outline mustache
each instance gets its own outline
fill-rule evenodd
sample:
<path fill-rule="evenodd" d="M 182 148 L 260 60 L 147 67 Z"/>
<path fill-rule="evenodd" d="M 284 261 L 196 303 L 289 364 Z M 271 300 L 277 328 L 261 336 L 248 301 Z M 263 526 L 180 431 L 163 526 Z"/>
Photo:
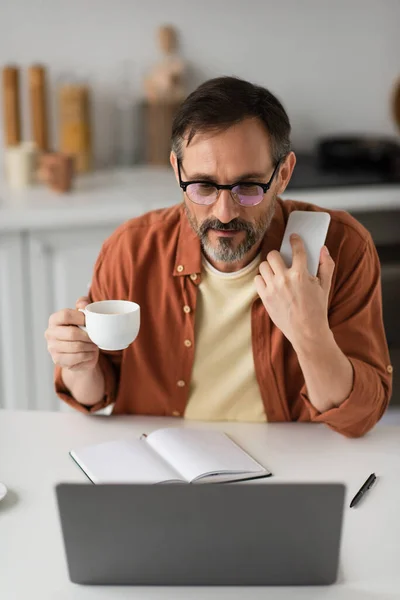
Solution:
<path fill-rule="evenodd" d="M 204 235 L 209 229 L 213 229 L 223 231 L 228 231 L 230 230 L 239 231 L 243 230 L 247 232 L 253 232 L 253 226 L 247 222 L 241 219 L 235 219 L 228 223 L 223 223 L 216 219 L 207 219 L 200 225 L 199 230 L 200 235 Z"/>

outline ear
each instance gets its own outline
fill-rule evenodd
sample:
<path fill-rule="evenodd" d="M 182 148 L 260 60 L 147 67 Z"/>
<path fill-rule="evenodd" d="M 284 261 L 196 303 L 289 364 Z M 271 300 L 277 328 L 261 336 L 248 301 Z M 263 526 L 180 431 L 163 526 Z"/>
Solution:
<path fill-rule="evenodd" d="M 171 150 L 170 157 L 170 163 L 174 171 L 177 182 L 179 183 L 178 169 L 177 166 L 177 159 L 176 154 L 172 151 Z"/>
<path fill-rule="evenodd" d="M 276 190 L 277 195 L 281 195 L 285 190 L 291 178 L 296 162 L 296 156 L 294 152 L 290 152 L 281 166 L 279 170 L 279 174 L 277 179 L 277 183 Z"/>

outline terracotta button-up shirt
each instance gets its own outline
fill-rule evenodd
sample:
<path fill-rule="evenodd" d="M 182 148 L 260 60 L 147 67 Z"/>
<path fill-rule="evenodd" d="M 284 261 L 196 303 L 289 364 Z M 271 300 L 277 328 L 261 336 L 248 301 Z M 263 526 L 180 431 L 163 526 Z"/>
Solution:
<path fill-rule="evenodd" d="M 196 299 L 202 272 L 200 241 L 191 228 L 181 204 L 170 208 L 154 211 L 129 221 L 117 229 L 103 245 L 94 270 L 90 294 L 91 300 L 120 299 L 135 301 L 141 306 L 141 329 L 134 343 L 126 350 L 119 352 L 101 352 L 99 361 L 105 377 L 105 398 L 93 407 L 81 406 L 69 393 L 62 381 L 60 368 L 56 366 L 55 381 L 57 394 L 70 405 L 84 412 L 93 412 L 114 402 L 113 414 L 184 415 L 190 392 L 191 377 L 196 345 L 195 334 Z M 390 399 L 392 374 L 383 324 L 379 260 L 371 237 L 365 228 L 347 213 L 339 211 L 328 211 L 332 215 L 326 243 L 335 264 L 328 309 L 329 323 L 337 343 L 352 363 L 354 374 L 353 388 L 348 398 L 338 407 L 320 414 L 308 400 L 304 379 L 296 354 L 290 343 L 273 323 L 259 298 L 251 306 L 252 344 L 255 372 L 268 421 L 308 421 L 323 422 L 346 436 L 360 436 L 372 428 L 382 415 Z M 273 249 L 279 250 L 288 216 L 292 210 L 323 210 L 315 206 L 300 202 L 278 200 L 275 215 L 262 243 L 262 259 Z M 224 353 L 224 339 L 219 350 Z"/>

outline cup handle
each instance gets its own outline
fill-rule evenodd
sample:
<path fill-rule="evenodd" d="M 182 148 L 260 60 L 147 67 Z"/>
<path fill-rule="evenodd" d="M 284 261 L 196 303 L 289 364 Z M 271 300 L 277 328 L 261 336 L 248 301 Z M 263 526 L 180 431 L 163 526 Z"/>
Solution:
<path fill-rule="evenodd" d="M 86 326 L 79 326 L 78 324 L 78 327 L 82 330 L 87 333 L 87 329 Z M 78 310 L 84 314 L 86 317 L 86 313 L 85 309 L 83 309 L 79 308 Z"/>

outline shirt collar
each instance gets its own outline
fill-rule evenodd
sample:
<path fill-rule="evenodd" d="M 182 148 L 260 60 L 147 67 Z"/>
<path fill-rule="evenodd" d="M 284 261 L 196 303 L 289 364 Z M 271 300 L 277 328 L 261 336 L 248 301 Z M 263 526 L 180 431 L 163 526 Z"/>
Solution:
<path fill-rule="evenodd" d="M 200 240 L 191 227 L 182 203 L 180 210 L 180 229 L 179 233 L 173 276 L 192 275 L 197 275 L 198 280 L 202 269 L 202 257 Z M 264 261 L 271 250 L 279 250 L 283 237 L 285 226 L 282 203 L 282 199 L 278 198 L 276 204 L 274 216 L 262 242 L 261 249 L 261 260 Z"/>

